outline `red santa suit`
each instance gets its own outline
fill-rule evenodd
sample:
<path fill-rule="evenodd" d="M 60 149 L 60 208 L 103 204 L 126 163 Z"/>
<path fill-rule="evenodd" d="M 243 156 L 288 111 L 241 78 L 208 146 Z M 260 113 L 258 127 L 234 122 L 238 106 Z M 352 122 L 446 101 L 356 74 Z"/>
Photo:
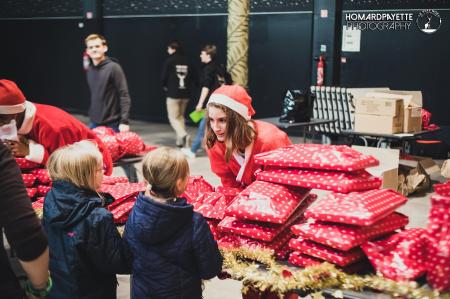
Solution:
<path fill-rule="evenodd" d="M 227 164 L 225 157 L 226 147 L 224 143 L 216 141 L 213 147 L 207 150 L 212 171 L 221 178 L 222 186 L 233 187 L 246 186 L 252 183 L 255 179 L 254 172 L 261 167 L 254 163 L 254 155 L 272 150 L 292 144 L 286 133 L 282 131 L 272 124 L 260 121 L 253 121 L 256 136 L 250 153 L 246 153 L 250 157 L 240 157 L 235 153 Z"/>
<path fill-rule="evenodd" d="M 60 147 L 74 143 L 78 141 L 89 139 L 96 142 L 103 156 L 103 161 L 105 170 L 105 174 L 110 175 L 113 167 L 112 160 L 109 152 L 98 137 L 86 126 L 74 117 L 66 112 L 56 107 L 47 105 L 32 103 L 25 100 L 25 114 L 23 123 L 18 131 L 18 135 L 24 135 L 30 142 L 29 146 L 30 154 L 24 158 L 37 163 L 45 164 L 50 154 Z"/>

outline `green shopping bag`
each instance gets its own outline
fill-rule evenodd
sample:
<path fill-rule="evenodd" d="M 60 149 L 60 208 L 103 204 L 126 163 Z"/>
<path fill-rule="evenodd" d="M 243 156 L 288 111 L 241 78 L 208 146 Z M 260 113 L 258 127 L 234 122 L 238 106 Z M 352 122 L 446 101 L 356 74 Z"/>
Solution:
<path fill-rule="evenodd" d="M 202 110 L 200 111 L 195 110 L 189 114 L 189 116 L 194 123 L 198 123 L 205 115 L 205 110 Z"/>

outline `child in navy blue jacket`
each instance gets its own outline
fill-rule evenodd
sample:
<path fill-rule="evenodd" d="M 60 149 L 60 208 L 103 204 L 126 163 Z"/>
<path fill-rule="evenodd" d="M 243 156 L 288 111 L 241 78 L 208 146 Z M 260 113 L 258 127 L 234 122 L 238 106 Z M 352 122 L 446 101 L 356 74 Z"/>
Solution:
<path fill-rule="evenodd" d="M 103 177 L 102 170 L 102 156 L 94 143 L 84 140 L 59 149 L 52 153 L 48 161 L 47 167 L 53 182 L 51 191 L 47 194 L 44 205 L 43 218 L 44 227 L 48 235 L 50 255 L 50 271 L 53 282 L 53 287 L 48 298 L 53 299 L 109 299 L 116 298 L 116 290 L 117 286 L 116 273 L 130 273 L 130 267 L 127 257 L 125 245 L 114 224 L 112 214 L 103 207 L 102 199 L 96 191 L 100 187 Z"/>
<path fill-rule="evenodd" d="M 211 279 L 221 272 L 222 264 L 222 259 L 216 243 L 206 222 L 202 215 L 193 211 L 193 206 L 187 203 L 184 198 L 178 198 L 185 190 L 188 181 L 189 171 L 189 166 L 184 155 L 179 150 L 163 147 L 150 152 L 143 160 L 143 175 L 149 186 L 146 192 L 140 194 L 126 224 L 124 237 L 130 248 L 133 256 L 132 271 L 133 276 L 132 287 L 132 298 L 138 299 L 175 298 L 187 298 L 191 299 L 202 298 L 202 279 Z"/>

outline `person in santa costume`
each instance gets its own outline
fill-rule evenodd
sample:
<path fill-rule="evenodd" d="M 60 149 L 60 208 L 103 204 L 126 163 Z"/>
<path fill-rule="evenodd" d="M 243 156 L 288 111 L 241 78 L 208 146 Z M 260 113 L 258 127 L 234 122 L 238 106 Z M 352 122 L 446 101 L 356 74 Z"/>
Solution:
<path fill-rule="evenodd" d="M 109 152 L 98 137 L 88 128 L 81 122 L 66 112 L 54 106 L 39 104 L 26 101 L 25 97 L 22 92 L 13 81 L 2 79 L 0 82 L 0 137 L 9 148 L 15 157 L 24 157 L 30 161 L 41 164 L 45 164 L 50 154 L 58 148 L 81 140 L 90 139 L 96 142 L 103 156 L 105 174 L 111 174 L 113 166 L 111 157 Z"/>
<path fill-rule="evenodd" d="M 223 186 L 236 187 L 250 185 L 255 179 L 254 172 L 260 167 L 254 163 L 254 156 L 260 153 L 272 150 L 292 144 L 286 133 L 269 123 L 250 119 L 255 113 L 251 103 L 252 99 L 244 88 L 238 85 L 224 85 L 213 92 L 209 100 L 207 107 L 206 145 L 212 171 L 221 178 Z"/>

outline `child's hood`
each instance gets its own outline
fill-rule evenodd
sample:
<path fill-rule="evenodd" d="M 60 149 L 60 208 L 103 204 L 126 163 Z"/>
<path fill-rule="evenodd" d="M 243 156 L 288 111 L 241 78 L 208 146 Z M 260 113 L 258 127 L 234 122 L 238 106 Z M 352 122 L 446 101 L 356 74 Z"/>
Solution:
<path fill-rule="evenodd" d="M 179 235 L 184 230 L 190 228 L 193 220 L 193 205 L 187 204 L 185 199 L 178 199 L 176 202 L 168 204 L 160 203 L 140 193 L 138 197 L 133 211 L 133 215 L 131 221 L 134 222 L 133 227 L 135 231 L 137 238 L 143 242 L 150 245 L 163 243 Z"/>
<path fill-rule="evenodd" d="M 94 209 L 101 206 L 101 201 L 95 193 L 90 191 L 79 188 L 69 182 L 63 181 L 54 181 L 51 189 L 46 197 L 44 205 L 44 221 L 50 225 L 53 226 L 65 228 L 72 227 L 90 215 Z"/>

